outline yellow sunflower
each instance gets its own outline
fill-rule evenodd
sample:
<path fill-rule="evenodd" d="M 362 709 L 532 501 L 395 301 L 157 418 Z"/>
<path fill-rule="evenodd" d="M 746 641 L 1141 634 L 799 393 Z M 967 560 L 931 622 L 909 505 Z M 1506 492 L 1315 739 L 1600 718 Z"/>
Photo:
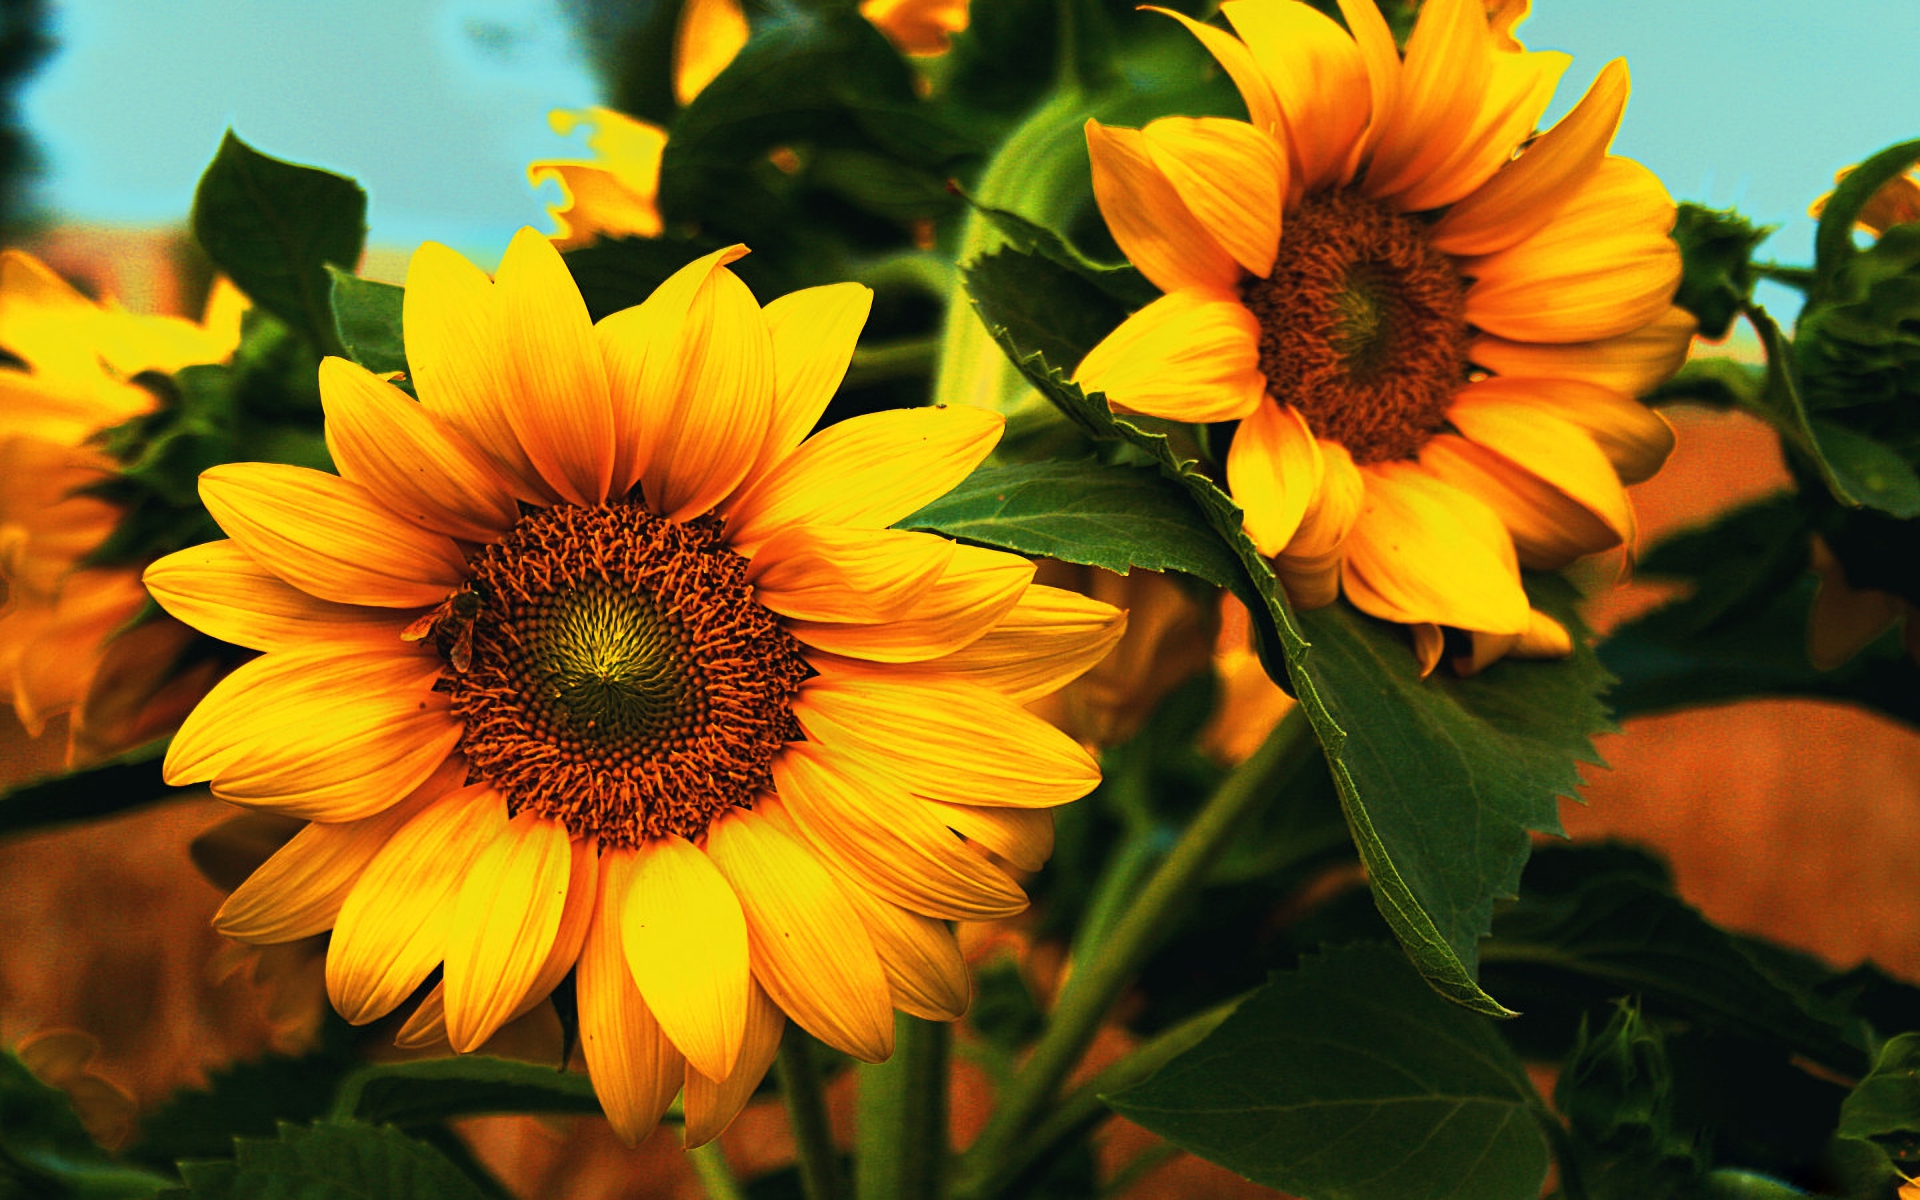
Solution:
<path fill-rule="evenodd" d="M 1193 422 L 1240 421 L 1225 462 L 1228 485 L 1296 604 L 1316 608 L 1342 593 L 1373 616 L 1432 629 L 1423 659 L 1438 659 L 1440 626 L 1477 634 L 1469 666 L 1506 652 L 1565 653 L 1566 632 L 1528 606 L 1519 567 L 1557 568 L 1585 554 L 1632 542 L 1634 517 L 1622 486 L 1656 472 L 1673 445 L 1669 425 L 1633 398 L 1678 368 L 1695 323 L 1671 302 L 1681 271 L 1667 192 L 1643 166 L 1607 153 L 1629 90 L 1623 62 L 1610 63 L 1572 113 L 1538 138 L 1531 135 L 1568 57 L 1504 48 L 1525 4 L 1500 4 L 1498 37 L 1480 0 L 1429 0 L 1402 56 L 1372 0 L 1340 0 L 1347 27 L 1294 0 L 1228 0 L 1221 8 L 1239 36 L 1179 16 L 1235 81 L 1252 120 L 1165 118 L 1138 130 L 1087 124 L 1095 198 L 1119 247 L 1165 295 L 1129 318 L 1078 364 L 1077 381 L 1122 409 Z"/>
<path fill-rule="evenodd" d="M 1006 869 L 1037 867 L 1051 848 L 1050 807 L 1084 795 L 1099 777 L 1088 754 L 1020 706 L 1089 668 L 1122 632 L 1112 607 L 1033 583 L 1029 561 L 887 526 L 954 486 L 995 446 L 1002 419 L 980 410 L 916 409 L 861 416 L 807 437 L 846 370 L 871 297 L 859 284 L 808 288 L 762 307 L 726 266 L 746 252 L 739 245 L 688 264 L 642 304 L 593 323 L 555 248 L 522 229 L 493 281 L 450 250 L 429 243 L 411 261 L 403 330 L 419 402 L 347 361 L 329 358 L 320 372 L 328 441 L 341 475 L 265 463 L 218 466 L 201 477 L 204 502 L 230 537 L 156 562 L 145 579 L 168 611 L 212 635 L 264 652 L 224 680 L 184 724 L 164 764 L 170 782 L 209 781 L 217 796 L 312 822 L 231 896 L 215 923 L 237 939 L 274 943 L 332 929 L 325 976 L 334 1005 L 355 1024 L 381 1018 L 441 973 L 408 1038 L 442 1027 L 455 1050 L 471 1050 L 575 972 L 584 1056 L 604 1106 L 622 1136 L 637 1140 L 684 1086 L 688 1141 L 703 1143 L 727 1124 L 767 1068 L 786 1018 L 863 1061 L 890 1053 L 894 1010 L 952 1019 L 968 1005 L 967 976 L 945 920 L 1003 917 L 1026 903 Z"/>
<path fill-rule="evenodd" d="M 165 673 L 190 633 L 172 621 L 152 622 L 120 634 L 147 602 L 137 568 L 83 568 L 80 563 L 110 534 L 122 515 L 119 507 L 81 491 L 113 476 L 115 463 L 91 444 L 96 434 L 157 409 L 157 396 L 134 380 L 143 372 L 171 373 L 190 365 L 223 361 L 238 344 L 245 297 L 223 281 L 216 285 L 201 325 L 177 317 L 136 315 L 112 301 L 91 301 L 28 253 L 0 252 L 0 345 L 19 362 L 0 370 L 0 597 L 0 683 L 22 723 L 36 736 L 51 717 L 72 712 L 70 736 L 78 757 L 107 753 L 159 733 L 180 717 L 211 679 L 165 687 Z"/>
<path fill-rule="evenodd" d="M 607 108 L 593 107 L 583 111 L 555 110 L 549 114 L 550 126 L 563 137 L 585 126 L 593 160 L 541 160 L 528 164 L 529 183 L 536 188 L 551 179 L 559 185 L 560 200 L 546 209 L 558 227 L 551 239 L 563 250 L 589 245 L 600 237 L 657 237 L 664 227 L 657 206 L 661 161 L 667 134 L 658 127 Z"/>

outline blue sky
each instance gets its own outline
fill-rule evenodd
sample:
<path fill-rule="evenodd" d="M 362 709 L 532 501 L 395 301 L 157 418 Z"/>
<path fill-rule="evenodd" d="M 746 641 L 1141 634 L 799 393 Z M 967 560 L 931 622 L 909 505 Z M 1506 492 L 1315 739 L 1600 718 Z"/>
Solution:
<path fill-rule="evenodd" d="M 73 218 L 127 224 L 162 224 L 185 216 L 195 179 L 229 124 L 260 149 L 352 174 L 369 188 L 373 242 L 404 250 L 430 237 L 491 260 L 517 226 L 543 222 L 540 200 L 523 182 L 527 160 L 569 152 L 545 125 L 546 110 L 590 103 L 594 86 L 553 0 L 64 0 L 53 5 L 60 48 L 25 93 L 27 116 L 49 166 L 40 194 L 51 210 Z M 1575 55 L 1549 117 L 1565 112 L 1608 59 L 1625 56 L 1633 73 L 1633 95 L 1614 150 L 1646 162 L 1679 198 L 1739 208 L 1757 220 L 1782 226 L 1768 250 L 1785 261 L 1803 260 L 1812 242 L 1806 206 L 1839 168 L 1890 142 L 1920 135 L 1920 0 L 1535 0 L 1535 15 L 1520 30 L 1529 45 Z"/>

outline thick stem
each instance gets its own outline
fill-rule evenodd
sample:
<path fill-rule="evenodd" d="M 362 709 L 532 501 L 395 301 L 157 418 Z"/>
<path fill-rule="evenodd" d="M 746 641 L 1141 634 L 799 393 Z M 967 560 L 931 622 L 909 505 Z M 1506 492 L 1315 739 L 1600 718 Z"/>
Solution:
<path fill-rule="evenodd" d="M 709 1200 L 747 1200 L 747 1194 L 734 1176 L 721 1151 L 717 1141 L 711 1141 L 688 1151 L 689 1161 L 702 1184 Z"/>
<path fill-rule="evenodd" d="M 1274 777 L 1312 752 L 1315 744 L 1302 710 L 1295 706 L 1252 756 L 1233 771 L 1200 811 L 1089 960 L 1077 964 L 1062 989 L 1043 1035 L 1002 1096 L 987 1126 L 962 1158 L 955 1195 L 963 1200 L 984 1200 L 997 1194 L 991 1186 L 1019 1140 L 1051 1102 L 1093 1038 L 1108 1009 L 1165 936 L 1181 906 L 1204 877 L 1242 818 L 1272 794 Z"/>
<path fill-rule="evenodd" d="M 951 1032 L 949 1024 L 896 1015 L 896 1051 L 886 1063 L 860 1067 L 855 1169 L 855 1194 L 858 1200 L 938 1200 L 949 1150 L 947 1110 L 948 1068 Z"/>
<path fill-rule="evenodd" d="M 808 1036 L 790 1025 L 777 1054 L 777 1071 L 795 1142 L 804 1194 L 808 1200 L 842 1200 L 843 1192 L 839 1164 L 817 1065 L 812 1057 Z"/>

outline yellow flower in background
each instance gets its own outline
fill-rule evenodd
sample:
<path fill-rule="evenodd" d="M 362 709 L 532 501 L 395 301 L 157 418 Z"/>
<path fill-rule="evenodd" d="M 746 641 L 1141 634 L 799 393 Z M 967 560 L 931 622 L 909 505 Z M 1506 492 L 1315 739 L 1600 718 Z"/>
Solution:
<path fill-rule="evenodd" d="M 601 237 L 657 237 L 664 227 L 657 206 L 661 160 L 667 136 L 660 128 L 606 108 L 593 107 L 583 111 L 555 110 L 548 115 L 551 128 L 564 138 L 584 126 L 588 131 L 587 143 L 594 160 L 539 160 L 528 165 L 529 183 L 537 188 L 550 179 L 558 184 L 562 199 L 547 210 L 559 226 L 551 239 L 563 250 L 586 246 Z"/>
<path fill-rule="evenodd" d="M 1563 630 L 1529 607 L 1519 567 L 1557 568 L 1584 554 L 1632 543 L 1634 518 L 1622 485 L 1655 473 L 1672 447 L 1671 428 L 1633 398 L 1672 373 L 1684 357 L 1695 323 L 1670 303 L 1681 272 L 1670 198 L 1644 167 L 1606 152 L 1628 96 L 1624 63 L 1609 63 L 1581 103 L 1550 131 L 1528 141 L 1568 60 L 1564 54 L 1502 50 L 1480 0 L 1434 0 L 1423 7 L 1403 59 L 1372 0 L 1341 0 L 1348 30 L 1303 3 L 1230 0 L 1221 8 L 1240 36 L 1182 18 L 1241 90 L 1252 120 L 1164 118 L 1139 131 L 1088 123 L 1095 197 L 1120 248 L 1166 294 L 1127 320 L 1079 363 L 1076 380 L 1126 410 L 1193 422 L 1239 421 L 1225 469 L 1250 534 L 1303 608 L 1328 604 L 1342 591 L 1360 610 L 1396 622 L 1457 628 L 1517 647 L 1568 643 Z M 1508 32 L 1525 5 L 1495 5 Z"/>
<path fill-rule="evenodd" d="M 334 1005 L 355 1024 L 385 1016 L 441 967 L 443 980 L 404 1033 L 417 1043 L 442 1029 L 456 1050 L 475 1049 L 575 970 L 584 1057 L 616 1130 L 638 1139 L 684 1086 L 688 1141 L 711 1139 L 743 1105 L 770 1062 L 785 1019 L 865 1061 L 890 1053 L 894 1010 L 952 1019 L 968 1006 L 968 979 L 946 920 L 1002 917 L 1025 907 L 1024 893 L 995 860 L 1032 870 L 1051 850 L 1049 812 L 1095 786 L 1098 767 L 1075 743 L 1020 707 L 1081 673 L 1110 643 L 1121 615 L 1105 605 L 1033 583 L 1029 561 L 887 526 L 951 488 L 993 449 L 1003 419 L 975 409 L 914 409 L 863 415 L 806 438 L 845 373 L 872 294 L 853 283 L 807 289 L 762 306 L 728 269 L 745 247 L 717 251 L 681 269 L 643 304 L 592 323 L 556 249 L 532 230 L 520 231 L 493 281 L 444 246 L 423 246 L 408 272 L 403 326 L 419 403 L 344 359 L 322 364 L 327 436 L 340 476 L 276 464 L 226 464 L 202 475 L 202 498 L 230 538 L 161 559 L 145 575 L 155 598 L 182 621 L 263 654 L 229 675 L 184 723 L 165 762 L 170 782 L 209 781 L 217 796 L 312 822 L 232 894 L 215 921 L 231 937 L 277 943 L 332 929 L 325 976 Z"/>
<path fill-rule="evenodd" d="M 676 32 L 674 60 L 674 87 L 679 104 L 688 104 L 729 65 L 749 39 L 749 27 L 739 0 L 685 0 Z M 859 12 L 904 54 L 919 56 L 939 55 L 949 50 L 951 36 L 968 28 L 970 0 L 863 0 Z"/>
<path fill-rule="evenodd" d="M 211 679 L 165 683 L 165 673 L 191 633 L 171 621 L 152 622 L 120 634 L 147 603 L 137 568 L 82 568 L 81 563 L 112 531 L 122 514 L 117 506 L 81 492 L 112 477 L 116 464 L 91 444 L 97 434 L 155 410 L 159 400 L 134 378 L 144 372 L 171 373 L 191 365 L 224 361 L 237 346 L 246 299 L 223 280 L 215 285 L 202 325 L 178 318 L 130 313 L 111 299 L 95 303 L 25 252 L 0 252 L 0 344 L 19 364 L 0 369 L 0 581 L 6 603 L 0 610 L 0 683 L 23 725 L 37 736 L 50 718 L 69 713 L 73 754 L 82 758 L 110 752 L 158 734 L 181 716 Z"/>
<path fill-rule="evenodd" d="M 1877 237 L 1893 226 L 1920 221 L 1920 170 L 1890 179 L 1875 191 L 1858 214 L 1856 224 Z M 1819 197 L 1809 206 L 1809 216 L 1819 219 L 1831 194 Z M 1836 172 L 1834 180 L 1836 186 L 1855 169 L 1848 167 Z"/>

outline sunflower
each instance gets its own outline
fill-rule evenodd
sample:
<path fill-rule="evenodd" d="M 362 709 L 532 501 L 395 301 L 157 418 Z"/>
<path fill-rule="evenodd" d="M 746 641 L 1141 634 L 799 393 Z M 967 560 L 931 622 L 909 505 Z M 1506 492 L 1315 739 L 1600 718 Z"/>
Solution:
<path fill-rule="evenodd" d="M 91 301 L 29 254 L 11 250 L 0 253 L 0 344 L 18 363 L 0 370 L 0 597 L 0 682 L 23 725 L 36 736 L 54 716 L 72 712 L 70 738 L 77 757 L 109 753 L 167 728 L 192 703 L 164 677 L 190 632 L 168 620 L 125 629 L 147 603 L 138 568 L 85 567 L 84 561 L 111 533 L 122 515 L 120 507 L 84 492 L 113 476 L 117 465 L 91 443 L 98 433 L 154 411 L 160 402 L 136 377 L 226 360 L 238 344 L 245 297 L 223 281 L 215 285 L 202 325 L 176 317 L 136 315 L 112 301 Z"/>
<path fill-rule="evenodd" d="M 638 1139 L 684 1086 L 688 1141 L 705 1142 L 729 1122 L 767 1068 L 786 1019 L 863 1061 L 889 1055 L 895 1009 L 938 1020 L 965 1010 L 969 984 L 946 920 L 1002 917 L 1026 903 L 1004 866 L 1036 868 L 1051 848 L 1050 807 L 1088 792 L 1098 767 L 1075 743 L 1020 707 L 1092 666 L 1122 632 L 1112 607 L 1034 583 L 1027 560 L 888 526 L 954 486 L 996 445 L 1002 418 L 974 409 L 911 409 L 859 416 L 806 438 L 846 370 L 872 294 L 853 283 L 807 289 L 761 307 L 727 266 L 746 252 L 739 245 L 691 262 L 640 305 L 593 323 L 556 249 L 531 229 L 519 232 L 493 281 L 450 250 L 428 243 L 411 260 L 403 330 L 419 402 L 344 359 L 322 363 L 327 439 L 341 475 L 273 464 L 221 465 L 202 475 L 202 499 L 230 538 L 161 559 L 145 576 L 159 603 L 192 626 L 263 653 L 226 678 L 184 723 L 164 764 L 170 782 L 209 781 L 217 796 L 311 822 L 230 896 L 215 924 L 240 940 L 275 943 L 332 929 L 325 976 L 334 1006 L 354 1024 L 382 1018 L 440 973 L 406 1035 L 471 1051 L 574 974 L 584 1055 L 604 1108 L 623 1137 Z"/>
<path fill-rule="evenodd" d="M 585 246 L 602 237 L 657 237 L 664 227 L 657 205 L 662 154 L 667 140 L 664 129 L 600 106 L 581 111 L 555 110 L 549 114 L 549 124 L 560 136 L 568 136 L 584 126 L 593 160 L 538 160 L 528 165 L 529 184 L 537 188 L 550 179 L 559 185 L 560 201 L 547 209 L 559 228 L 551 238 L 563 250 Z"/>
<path fill-rule="evenodd" d="M 1340 0 L 1347 27 L 1294 0 L 1228 0 L 1221 8 L 1240 36 L 1181 17 L 1237 84 L 1252 120 L 1164 118 L 1138 130 L 1087 124 L 1095 198 L 1119 247 L 1164 294 L 1114 330 L 1077 365 L 1077 381 L 1125 410 L 1193 422 L 1237 422 L 1225 473 L 1251 536 L 1300 607 L 1325 606 L 1342 592 L 1365 613 L 1429 630 L 1422 659 L 1437 660 L 1442 627 L 1475 635 L 1469 669 L 1503 653 L 1564 654 L 1571 640 L 1527 602 L 1519 567 L 1559 568 L 1582 555 L 1632 542 L 1634 517 L 1622 485 L 1651 476 L 1673 446 L 1670 426 L 1634 399 L 1682 361 L 1695 323 L 1671 302 L 1681 271 L 1668 194 L 1643 166 L 1606 153 L 1628 95 L 1624 63 L 1609 63 L 1579 105 L 1548 132 L 1531 137 L 1568 57 L 1504 48 L 1525 5 L 1502 3 L 1497 37 L 1479 0 L 1434 0 L 1423 6 L 1403 58 L 1371 0 Z"/>
<path fill-rule="evenodd" d="M 726 67 L 746 44 L 750 31 L 740 0 L 686 0 L 679 17 L 674 49 L 674 87 L 679 104 L 688 104 Z M 965 30 L 969 23 L 970 0 L 862 0 L 858 10 L 902 53 L 921 57 L 944 54 L 950 47 L 951 35 Z"/>

